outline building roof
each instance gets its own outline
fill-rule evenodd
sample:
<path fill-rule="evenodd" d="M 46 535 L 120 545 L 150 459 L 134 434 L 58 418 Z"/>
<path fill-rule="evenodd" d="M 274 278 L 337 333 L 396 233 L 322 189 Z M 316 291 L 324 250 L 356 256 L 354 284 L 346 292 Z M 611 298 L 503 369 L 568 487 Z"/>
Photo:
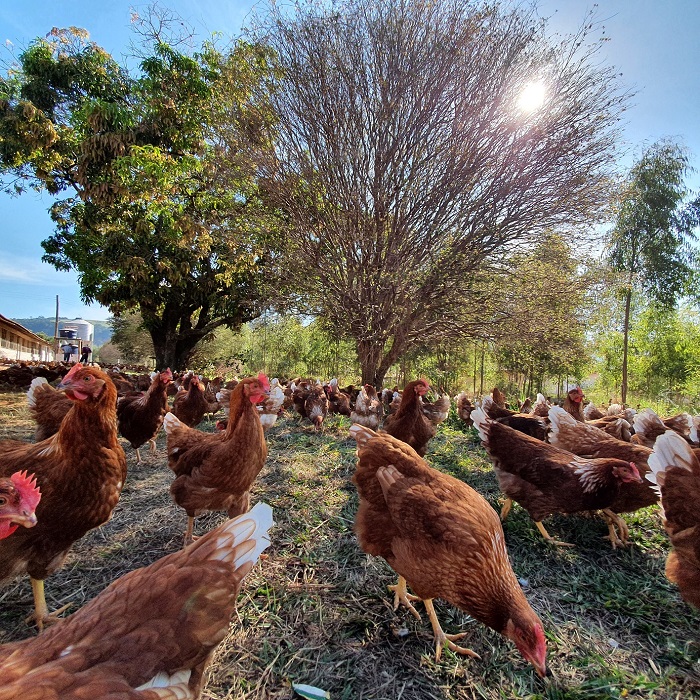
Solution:
<path fill-rule="evenodd" d="M 0 314 L 0 324 L 9 326 L 14 331 L 30 337 L 34 341 L 52 348 L 52 344 L 18 323 Z"/>

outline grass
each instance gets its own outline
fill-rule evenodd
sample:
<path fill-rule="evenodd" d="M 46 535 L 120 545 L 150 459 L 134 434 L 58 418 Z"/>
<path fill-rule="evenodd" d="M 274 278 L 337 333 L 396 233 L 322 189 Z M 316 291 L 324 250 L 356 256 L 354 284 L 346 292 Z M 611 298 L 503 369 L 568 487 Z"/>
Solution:
<path fill-rule="evenodd" d="M 504 526 L 514 568 L 545 627 L 554 679 L 540 680 L 510 643 L 445 603 L 437 602 L 437 612 L 447 632 L 469 631 L 466 643 L 483 657 L 480 662 L 447 653 L 435 664 L 431 631 L 425 615 L 420 623 L 403 609 L 394 612 L 386 586 L 397 578 L 385 562 L 362 553 L 351 530 L 358 499 L 351 481 L 355 460 L 355 444 L 348 437 L 346 418 L 330 418 L 323 434 L 289 414 L 268 433 L 269 458 L 255 485 L 253 501 L 264 500 L 274 508 L 276 525 L 267 557 L 246 578 L 238 604 L 242 624 L 234 623 L 215 656 L 202 698 L 221 700 L 292 698 L 291 682 L 307 683 L 329 690 L 334 700 L 524 699 L 589 700 L 608 698 L 643 698 L 674 699 L 700 697 L 700 614 L 686 605 L 662 573 L 668 546 L 656 506 L 627 516 L 633 546 L 614 552 L 603 536 L 608 530 L 600 519 L 580 516 L 554 517 L 545 521 L 552 536 L 577 544 L 575 549 L 553 548 L 540 537 L 524 510 L 515 505 Z M 79 608 L 118 576 L 180 548 L 186 514 L 169 500 L 170 477 L 161 435 L 158 454 L 137 467 L 132 449 L 126 447 L 129 473 L 122 497 L 111 521 L 76 544 L 63 569 L 47 580 L 46 589 L 50 608 L 71 602 Z M 433 466 L 466 481 L 498 509 L 503 501 L 491 468 L 474 434 L 453 418 L 441 426 L 426 457 Z M 0 642 L 22 639 L 35 633 L 23 621 L 31 608 L 31 589 L 24 578 L 0 590 Z M 23 394 L 0 393 L 0 438 L 31 439 L 33 429 Z M 197 518 L 195 532 L 204 532 L 223 520 L 222 513 Z M 213 431 L 212 421 L 202 427 Z"/>

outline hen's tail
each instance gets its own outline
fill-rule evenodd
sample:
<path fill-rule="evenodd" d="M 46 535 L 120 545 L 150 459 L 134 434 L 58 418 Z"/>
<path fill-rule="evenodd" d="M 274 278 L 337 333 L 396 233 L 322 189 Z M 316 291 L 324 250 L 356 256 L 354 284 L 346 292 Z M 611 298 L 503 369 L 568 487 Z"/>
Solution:
<path fill-rule="evenodd" d="M 670 537 L 673 548 L 667 559 L 665 572 L 668 579 L 677 584 L 682 597 L 689 603 L 700 609 L 700 558 L 698 554 L 698 538 L 700 534 L 700 514 L 696 506 L 700 498 L 700 463 L 683 437 L 670 430 L 656 439 L 653 453 L 647 462 L 652 472 L 645 476 L 661 494 L 665 528 Z"/>
<path fill-rule="evenodd" d="M 634 428 L 635 434 L 646 436 L 656 430 L 666 431 L 666 427 L 652 408 L 645 408 L 634 416 Z"/>
<path fill-rule="evenodd" d="M 488 427 L 490 420 L 483 407 L 476 407 L 471 413 L 471 417 L 474 426 L 477 430 L 480 438 L 485 445 L 488 441 Z M 490 397 L 483 397 L 485 402 L 487 398 L 491 401 Z"/>
<path fill-rule="evenodd" d="M 560 433 L 564 428 L 574 428 L 581 423 L 575 420 L 569 413 L 559 406 L 554 406 L 550 408 L 548 413 L 550 422 L 550 443 L 558 446 Z"/>
<path fill-rule="evenodd" d="M 678 467 L 695 474 L 700 480 L 700 469 L 697 461 L 688 443 L 679 435 L 673 431 L 669 430 L 659 437 L 654 444 L 653 453 L 649 456 L 648 463 L 651 472 L 644 477 L 655 486 L 653 487 L 661 497 L 664 490 L 668 467 Z"/>
<path fill-rule="evenodd" d="M 243 567 L 249 565 L 243 575 L 248 571 L 257 560 L 259 556 L 270 544 L 268 531 L 274 525 L 271 506 L 260 501 L 249 512 L 227 521 L 188 547 L 187 549 L 189 561 L 204 560 L 219 560 L 232 564 L 235 569 L 239 570 Z"/>
<path fill-rule="evenodd" d="M 168 412 L 165 416 L 163 422 L 163 426 L 166 432 L 166 434 L 170 434 L 176 430 L 181 428 L 186 427 L 172 412 Z"/>
<path fill-rule="evenodd" d="M 52 389 L 49 384 L 46 378 L 42 377 L 37 377 L 33 379 L 27 392 L 27 400 L 29 408 L 36 408 L 37 394 L 46 390 L 46 386 Z"/>

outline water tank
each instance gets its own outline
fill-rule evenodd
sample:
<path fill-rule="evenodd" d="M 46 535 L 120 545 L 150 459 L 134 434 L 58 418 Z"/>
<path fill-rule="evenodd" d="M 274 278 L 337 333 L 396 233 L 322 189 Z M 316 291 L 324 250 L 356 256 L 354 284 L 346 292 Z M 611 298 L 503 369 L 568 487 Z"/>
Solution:
<path fill-rule="evenodd" d="M 94 325 L 83 319 L 79 318 L 74 320 L 65 322 L 63 325 L 64 329 L 74 329 L 78 333 L 74 337 L 81 340 L 85 343 L 93 343 L 94 339 Z"/>
<path fill-rule="evenodd" d="M 63 328 L 59 330 L 59 338 L 77 339 L 77 330 L 70 328 Z"/>

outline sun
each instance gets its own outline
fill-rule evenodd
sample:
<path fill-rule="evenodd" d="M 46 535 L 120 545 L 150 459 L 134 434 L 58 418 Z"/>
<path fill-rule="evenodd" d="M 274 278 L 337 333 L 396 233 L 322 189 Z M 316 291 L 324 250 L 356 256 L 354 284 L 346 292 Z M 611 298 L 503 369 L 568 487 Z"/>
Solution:
<path fill-rule="evenodd" d="M 536 81 L 527 83 L 519 96 L 517 104 L 520 109 L 525 112 L 534 112 L 542 106 L 546 97 L 546 89 L 543 81 Z"/>

